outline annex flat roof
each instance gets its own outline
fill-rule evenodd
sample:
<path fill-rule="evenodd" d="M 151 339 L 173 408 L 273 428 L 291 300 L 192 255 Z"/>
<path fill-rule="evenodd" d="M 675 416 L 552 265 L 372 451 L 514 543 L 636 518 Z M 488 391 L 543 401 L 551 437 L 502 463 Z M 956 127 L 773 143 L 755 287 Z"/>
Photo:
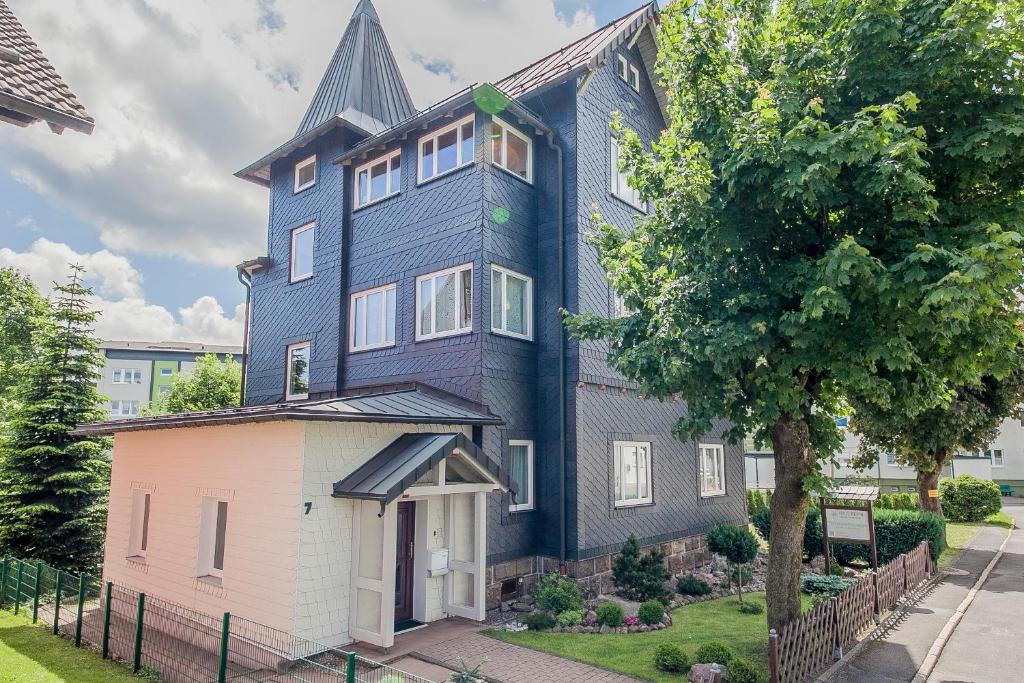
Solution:
<path fill-rule="evenodd" d="M 412 387 L 366 393 L 345 397 L 299 402 L 114 420 L 79 425 L 74 433 L 81 435 L 108 435 L 123 432 L 289 420 L 312 421 L 407 423 L 411 424 L 496 425 L 505 424 L 502 419 L 492 414 L 487 407 L 464 400 L 441 391 L 417 385 Z"/>
<path fill-rule="evenodd" d="M 332 497 L 379 501 L 382 507 L 397 499 L 441 461 L 460 451 L 472 458 L 486 473 L 486 477 L 494 484 L 504 489 L 514 488 L 507 473 L 480 448 L 462 433 L 412 433 L 402 435 L 341 481 L 334 484 Z"/>

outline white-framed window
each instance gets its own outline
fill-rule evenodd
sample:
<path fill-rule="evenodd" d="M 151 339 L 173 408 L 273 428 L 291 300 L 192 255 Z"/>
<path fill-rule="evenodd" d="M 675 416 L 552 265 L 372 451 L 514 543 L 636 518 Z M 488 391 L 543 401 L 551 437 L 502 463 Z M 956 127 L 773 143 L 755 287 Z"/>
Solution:
<path fill-rule="evenodd" d="M 129 368 L 115 368 L 112 372 L 112 384 L 142 384 L 142 373 L 141 369 Z"/>
<path fill-rule="evenodd" d="M 135 488 L 132 492 L 132 506 L 131 513 L 128 556 L 146 558 L 148 544 L 148 529 L 150 517 L 151 492 Z"/>
<path fill-rule="evenodd" d="M 611 292 L 612 299 L 611 312 L 613 319 L 618 319 L 630 316 L 633 312 L 627 304 L 623 295 L 612 289 Z"/>
<path fill-rule="evenodd" d="M 396 284 L 390 284 L 383 287 L 356 293 L 351 296 L 350 317 L 350 327 L 352 331 L 350 348 L 353 352 L 393 346 L 395 342 L 396 314 Z"/>
<path fill-rule="evenodd" d="M 620 78 L 631 86 L 635 91 L 639 92 L 640 88 L 640 80 L 638 68 L 631 63 L 624 55 L 618 55 L 618 68 L 617 73 Z"/>
<path fill-rule="evenodd" d="M 170 392 L 172 388 L 170 385 L 163 385 L 158 387 L 158 394 L 161 395 L 165 394 L 170 393 Z"/>
<path fill-rule="evenodd" d="M 629 175 L 622 171 L 619 166 L 620 148 L 617 138 L 610 138 L 611 178 L 610 190 L 612 194 L 645 213 L 647 208 L 638 190 L 629 185 Z"/>
<path fill-rule="evenodd" d="M 308 341 L 287 346 L 286 355 L 287 359 L 286 400 L 298 400 L 307 398 L 309 393 L 309 377 L 310 345 Z"/>
<path fill-rule="evenodd" d="M 897 464 L 896 454 L 893 452 L 886 452 L 886 464 L 890 466 L 896 466 Z"/>
<path fill-rule="evenodd" d="M 111 415 L 115 417 L 129 417 L 138 415 L 140 408 L 140 402 L 133 400 L 118 400 L 116 399 L 111 401 Z"/>
<path fill-rule="evenodd" d="M 492 264 L 491 297 L 492 331 L 501 334 L 529 340 L 533 338 L 533 323 L 532 319 L 533 303 L 533 279 L 528 277 Z"/>
<path fill-rule="evenodd" d="M 295 282 L 307 279 L 313 275 L 313 265 L 315 234 L 315 223 L 309 223 L 291 230 L 291 246 L 289 282 Z"/>
<path fill-rule="evenodd" d="M 724 448 L 721 444 L 699 444 L 700 481 L 700 497 L 710 497 L 726 495 Z"/>
<path fill-rule="evenodd" d="M 517 486 L 517 495 L 514 504 L 510 505 L 510 512 L 528 511 L 535 509 L 534 464 L 534 442 L 529 440 L 509 440 L 510 466 L 510 478 Z"/>
<path fill-rule="evenodd" d="M 399 193 L 401 189 L 401 150 L 397 150 L 389 154 L 371 161 L 361 166 L 357 167 L 354 173 L 354 207 L 359 208 L 368 205 Z"/>
<path fill-rule="evenodd" d="M 223 574 L 226 540 L 226 531 L 228 507 L 228 502 L 217 498 L 203 497 L 201 503 L 201 508 L 197 576 L 222 578 Z"/>
<path fill-rule="evenodd" d="M 651 444 L 647 442 L 613 442 L 615 507 L 628 507 L 649 504 L 653 502 L 651 487 Z"/>
<path fill-rule="evenodd" d="M 298 193 L 316 184 L 316 155 L 312 155 L 297 163 L 294 168 L 294 193 Z"/>
<path fill-rule="evenodd" d="M 463 265 L 418 277 L 416 282 L 417 292 L 417 317 L 416 340 L 423 340 L 465 333 L 472 331 L 473 286 L 473 264 Z"/>
<path fill-rule="evenodd" d="M 532 184 L 533 180 L 533 143 L 530 137 L 507 124 L 495 116 L 492 121 L 492 162 L 498 167 Z"/>
<path fill-rule="evenodd" d="M 1004 451 L 1001 449 L 993 449 L 988 452 L 990 457 L 991 467 L 1004 467 Z"/>
<path fill-rule="evenodd" d="M 168 367 L 164 367 L 160 369 L 160 375 L 163 376 L 171 376 L 173 373 L 173 369 Z"/>
<path fill-rule="evenodd" d="M 472 163 L 475 157 L 475 133 L 474 116 L 470 115 L 456 122 L 429 134 L 419 140 L 418 181 L 421 183 Z"/>

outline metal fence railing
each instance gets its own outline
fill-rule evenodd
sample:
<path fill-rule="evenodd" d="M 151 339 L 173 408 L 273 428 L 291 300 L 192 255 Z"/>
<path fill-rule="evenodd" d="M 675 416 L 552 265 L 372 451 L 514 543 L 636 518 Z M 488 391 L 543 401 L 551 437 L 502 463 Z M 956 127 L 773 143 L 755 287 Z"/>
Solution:
<path fill-rule="evenodd" d="M 40 563 L 31 563 L 7 557 L 0 566 L 0 609 L 21 613 L 74 642 L 75 646 L 91 645 L 104 657 L 129 665 L 136 672 L 146 669 L 169 683 L 225 683 L 232 681 L 279 683 L 432 683 L 422 678 L 339 649 L 333 648 L 228 613 L 214 616 L 90 576 L 69 574 Z"/>

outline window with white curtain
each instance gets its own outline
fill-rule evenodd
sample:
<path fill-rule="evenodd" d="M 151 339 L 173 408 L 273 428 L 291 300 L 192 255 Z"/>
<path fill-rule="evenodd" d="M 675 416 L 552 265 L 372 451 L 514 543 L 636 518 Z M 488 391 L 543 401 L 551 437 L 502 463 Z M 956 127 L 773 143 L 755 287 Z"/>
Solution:
<path fill-rule="evenodd" d="M 399 193 L 401 189 L 401 151 L 399 150 L 387 155 L 383 156 L 357 168 L 354 175 L 355 203 L 356 208 L 368 205 Z"/>
<path fill-rule="evenodd" d="M 417 317 L 416 340 L 423 340 L 470 332 L 472 327 L 473 268 L 472 263 L 417 277 Z"/>
<path fill-rule="evenodd" d="M 351 298 L 350 314 L 351 322 L 350 327 L 352 331 L 351 350 L 360 351 L 393 346 L 395 342 L 396 314 L 396 284 L 390 284 L 382 287 L 353 294 Z"/>
<path fill-rule="evenodd" d="M 651 446 L 649 442 L 614 442 L 614 473 L 615 507 L 626 507 L 649 504 L 652 502 L 651 481 Z"/>
<path fill-rule="evenodd" d="M 699 444 L 700 470 L 700 491 L 701 497 L 711 497 L 725 495 L 725 476 L 724 447 L 720 445 Z"/>
<path fill-rule="evenodd" d="M 517 493 L 514 504 L 510 505 L 510 511 L 515 512 L 534 510 L 535 506 L 534 499 L 534 442 L 527 440 L 510 440 L 509 444 L 510 462 L 510 479 L 517 485 Z"/>
<path fill-rule="evenodd" d="M 532 324 L 532 290 L 533 282 L 531 278 L 492 264 L 491 299 L 492 331 L 506 335 L 531 340 L 533 333 Z"/>
<path fill-rule="evenodd" d="M 613 195 L 640 210 L 646 212 L 647 208 L 638 190 L 629 185 L 629 175 L 621 170 L 619 165 L 620 157 L 620 146 L 618 140 L 610 137 L 611 181 L 610 191 Z"/>

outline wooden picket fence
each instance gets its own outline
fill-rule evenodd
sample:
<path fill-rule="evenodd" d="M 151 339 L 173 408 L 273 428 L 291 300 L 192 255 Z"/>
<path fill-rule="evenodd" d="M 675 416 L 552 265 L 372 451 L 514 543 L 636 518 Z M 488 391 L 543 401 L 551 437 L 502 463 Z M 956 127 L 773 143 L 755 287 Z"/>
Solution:
<path fill-rule="evenodd" d="M 901 555 L 874 573 L 865 576 L 835 597 L 821 602 L 795 620 L 777 630 L 769 630 L 769 670 L 771 683 L 802 683 L 810 681 L 843 656 L 843 652 L 858 641 L 863 634 L 873 627 L 907 594 L 916 588 L 936 571 L 926 540 L 909 552 Z"/>

